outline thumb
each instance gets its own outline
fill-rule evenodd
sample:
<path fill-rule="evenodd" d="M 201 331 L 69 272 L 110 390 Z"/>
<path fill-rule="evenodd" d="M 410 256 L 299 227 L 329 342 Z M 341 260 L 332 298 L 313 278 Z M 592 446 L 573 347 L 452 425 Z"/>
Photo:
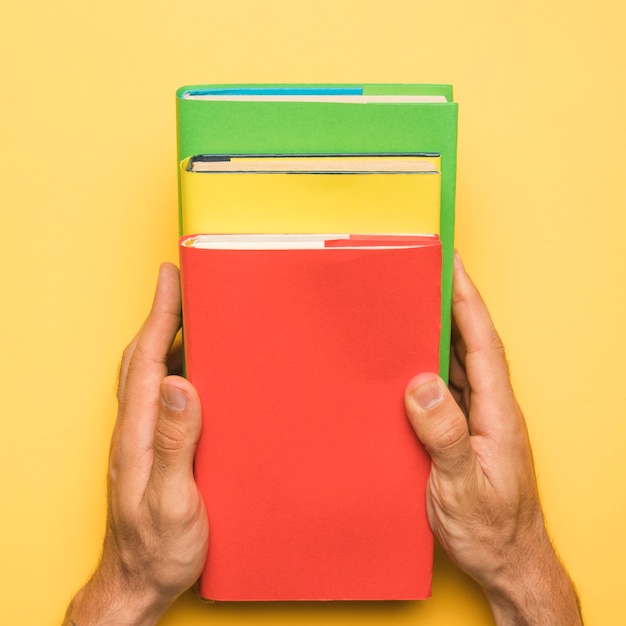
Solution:
<path fill-rule="evenodd" d="M 457 478 L 476 461 L 470 442 L 469 431 L 466 418 L 449 391 L 443 380 L 434 374 L 427 373 L 416 376 L 408 384 L 405 394 L 405 409 L 409 420 L 415 432 L 431 457 L 433 465 L 439 473 L 447 475 L 451 478 Z"/>
<path fill-rule="evenodd" d="M 201 409 L 198 395 L 192 384 L 187 380 L 178 376 L 168 376 L 161 381 L 159 415 L 155 426 L 153 454 L 154 454 L 153 470 L 157 469 L 160 479 L 176 483 L 193 477 L 193 462 L 196 446 L 200 435 L 201 425 Z"/>

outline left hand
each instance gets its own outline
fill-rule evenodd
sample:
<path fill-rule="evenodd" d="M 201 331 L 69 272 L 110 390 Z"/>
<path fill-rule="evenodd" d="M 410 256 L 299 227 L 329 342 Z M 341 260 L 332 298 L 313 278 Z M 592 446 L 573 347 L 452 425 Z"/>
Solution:
<path fill-rule="evenodd" d="M 196 391 L 189 381 L 179 376 L 168 376 L 167 357 L 180 326 L 181 306 L 178 269 L 169 263 L 161 267 L 151 312 L 136 336 L 123 353 L 118 388 L 118 414 L 110 449 L 107 525 L 101 561 L 91 580 L 79 592 L 68 609 L 65 624 L 117 624 L 154 625 L 171 603 L 197 580 L 205 562 L 208 543 L 208 523 L 205 508 L 193 478 L 193 459 L 201 428 L 200 402 Z"/>

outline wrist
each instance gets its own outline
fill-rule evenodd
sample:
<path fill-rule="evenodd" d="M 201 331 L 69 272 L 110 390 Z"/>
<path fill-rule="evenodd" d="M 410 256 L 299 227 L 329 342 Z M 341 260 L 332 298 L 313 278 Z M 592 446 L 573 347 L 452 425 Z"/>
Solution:
<path fill-rule="evenodd" d="M 559 624 L 563 626 L 582 626 L 582 619 L 577 596 L 573 584 L 556 553 L 541 518 L 541 523 L 536 533 L 520 546 L 518 550 L 512 551 L 500 575 L 490 584 L 484 586 L 485 592 L 498 626 L 526 625 L 530 626 Z"/>
<path fill-rule="evenodd" d="M 76 595 L 67 611 L 65 626 L 113 626 L 155 626 L 174 599 L 166 599 L 150 589 L 129 585 L 127 579 L 120 570 L 107 563 L 101 563 L 89 581 Z"/>

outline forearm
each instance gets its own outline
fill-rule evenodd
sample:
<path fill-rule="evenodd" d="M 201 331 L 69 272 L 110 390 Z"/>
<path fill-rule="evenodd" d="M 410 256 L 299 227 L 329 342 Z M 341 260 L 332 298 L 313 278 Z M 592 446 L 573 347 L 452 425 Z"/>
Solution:
<path fill-rule="evenodd" d="M 574 586 L 558 557 L 545 530 L 531 548 L 519 560 L 511 559 L 509 575 L 504 576 L 492 589 L 486 589 L 486 593 L 498 626 L 554 626 L 582 626 L 583 622 L 578 599 Z"/>

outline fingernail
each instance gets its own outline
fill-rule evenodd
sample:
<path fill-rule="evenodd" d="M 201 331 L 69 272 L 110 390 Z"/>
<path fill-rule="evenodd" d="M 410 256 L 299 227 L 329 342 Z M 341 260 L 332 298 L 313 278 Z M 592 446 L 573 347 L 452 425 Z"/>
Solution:
<path fill-rule="evenodd" d="M 175 411 L 181 411 L 185 409 L 187 401 L 186 395 L 184 391 L 174 386 L 164 384 L 161 387 L 161 395 L 163 403 L 168 409 Z"/>
<path fill-rule="evenodd" d="M 442 391 L 438 379 L 434 378 L 423 383 L 414 389 L 411 394 L 418 406 L 423 410 L 429 410 L 435 407 L 443 398 Z"/>

